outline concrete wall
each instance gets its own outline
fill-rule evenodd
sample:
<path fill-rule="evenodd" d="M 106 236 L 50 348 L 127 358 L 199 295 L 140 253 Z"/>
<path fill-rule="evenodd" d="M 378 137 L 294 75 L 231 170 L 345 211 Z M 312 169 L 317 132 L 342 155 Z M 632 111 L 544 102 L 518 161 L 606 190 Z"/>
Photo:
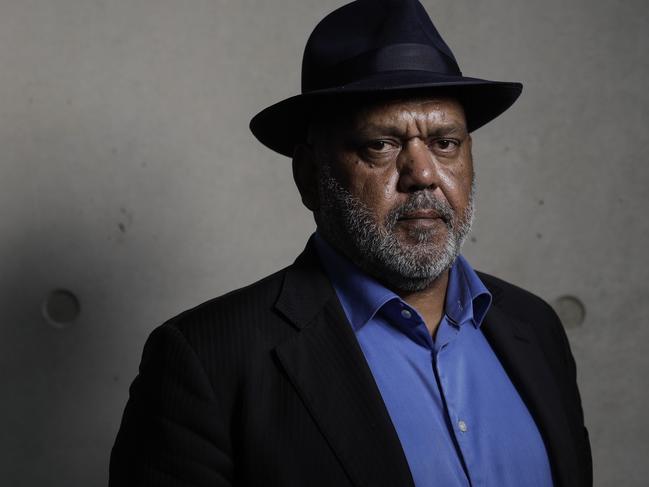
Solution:
<path fill-rule="evenodd" d="M 248 120 L 258 109 L 298 91 L 301 52 L 308 33 L 323 15 L 343 3 L 338 0 L 0 0 L 0 374 L 1 394 L 0 477 L 4 486 L 98 486 L 106 484 L 108 456 L 146 336 L 156 325 L 185 308 L 256 279 L 292 261 L 313 228 L 310 216 L 300 205 L 287 160 L 262 148 L 247 131 Z M 613 1 L 425 0 L 425 5 L 468 75 L 525 82 L 524 95 L 511 111 L 475 134 L 475 157 L 479 180 L 478 221 L 465 253 L 475 266 L 531 289 L 556 305 L 564 316 L 578 365 L 587 423 L 590 428 L 597 486 L 644 486 L 649 476 L 649 421 L 646 414 L 649 329 L 647 322 L 649 171 L 646 150 L 649 140 L 649 8 L 644 0 Z M 582 303 L 586 318 L 579 324 Z"/>

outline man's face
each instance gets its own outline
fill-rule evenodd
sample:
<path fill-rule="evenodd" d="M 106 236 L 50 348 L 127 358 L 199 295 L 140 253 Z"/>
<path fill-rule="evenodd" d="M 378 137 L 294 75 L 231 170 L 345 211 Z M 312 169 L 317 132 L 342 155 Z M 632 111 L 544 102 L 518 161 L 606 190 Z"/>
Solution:
<path fill-rule="evenodd" d="M 314 144 L 320 172 L 318 192 L 320 205 L 315 214 L 319 230 L 327 240 L 365 271 L 395 290 L 414 291 L 425 289 L 452 265 L 471 226 L 473 214 L 473 174 L 471 144 L 462 107 L 457 101 L 447 98 L 419 98 L 384 102 L 368 106 L 335 116 L 336 121 L 320 128 Z"/>

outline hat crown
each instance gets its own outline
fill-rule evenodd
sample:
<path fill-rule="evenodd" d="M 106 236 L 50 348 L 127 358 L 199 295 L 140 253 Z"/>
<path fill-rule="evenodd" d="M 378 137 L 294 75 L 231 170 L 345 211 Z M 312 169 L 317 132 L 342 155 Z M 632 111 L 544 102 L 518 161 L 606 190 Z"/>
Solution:
<path fill-rule="evenodd" d="M 380 94 L 388 97 L 409 95 L 453 96 L 464 108 L 468 132 L 473 131 L 496 117 L 509 108 L 520 95 L 522 88 L 520 83 L 495 81 L 463 76 L 453 54 L 438 32 L 419 0 L 357 0 L 330 13 L 314 28 L 305 48 L 302 66 L 302 93 L 278 102 L 255 115 L 249 124 L 253 134 L 263 143 L 273 150 L 290 157 L 297 145 L 307 140 L 309 121 L 318 116 L 318 108 L 340 100 L 379 99 Z"/>
<path fill-rule="evenodd" d="M 390 71 L 405 70 L 431 71 L 442 75 L 461 76 L 461 72 L 453 54 L 438 32 L 419 0 L 357 0 L 341 7 L 328 15 L 315 27 L 305 47 L 302 66 L 302 93 L 343 85 L 355 80 Z"/>

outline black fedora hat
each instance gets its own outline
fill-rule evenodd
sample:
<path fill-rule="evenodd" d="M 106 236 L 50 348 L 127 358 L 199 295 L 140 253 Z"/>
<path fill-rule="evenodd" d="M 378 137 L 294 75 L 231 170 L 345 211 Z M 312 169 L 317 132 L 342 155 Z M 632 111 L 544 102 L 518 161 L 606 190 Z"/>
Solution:
<path fill-rule="evenodd" d="M 316 26 L 305 47 L 302 66 L 302 93 L 277 103 L 265 109 L 251 119 L 250 128 L 259 141 L 276 152 L 291 157 L 296 144 L 305 141 L 309 119 L 318 105 L 332 98 L 387 95 L 404 92 L 445 93 L 456 97 L 463 104 L 469 131 L 475 130 L 499 115 L 512 105 L 521 93 L 522 85 L 516 82 L 491 81 L 463 76 L 453 54 L 438 32 L 419 0 L 358 0 L 341 7 L 328 15 Z"/>

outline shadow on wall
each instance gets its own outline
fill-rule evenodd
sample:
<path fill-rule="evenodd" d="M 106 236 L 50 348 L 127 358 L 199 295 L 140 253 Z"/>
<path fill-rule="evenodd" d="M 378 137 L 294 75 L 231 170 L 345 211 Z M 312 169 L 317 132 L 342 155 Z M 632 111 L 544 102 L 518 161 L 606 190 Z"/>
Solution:
<path fill-rule="evenodd" d="M 124 145 L 101 124 L 73 137 L 84 141 L 82 147 L 66 144 L 72 138 L 64 133 L 44 136 L 30 135 L 29 140 L 2 140 L 3 146 L 24 147 L 23 154 L 12 163 L 28 166 L 30 175 L 23 187 L 7 188 L 19 203 L 9 221 L 4 221 L 4 241 L 0 246 L 0 274 L 2 322 L 0 329 L 0 381 L 4 390 L 0 413 L 5 420 L 1 443 L 0 467 L 5 485 L 105 485 L 110 451 L 127 396 L 128 385 L 136 373 L 142 346 L 149 331 L 177 307 L 161 299 L 166 249 L 157 236 L 165 224 L 164 208 L 148 208 L 135 179 L 145 169 L 141 155 L 130 159 L 119 151 L 133 145 L 132 137 L 124 135 Z M 138 232 L 138 212 L 123 202 L 129 199 L 142 204 L 146 225 Z M 58 141 L 53 147 L 33 146 L 33 139 Z M 164 162 L 174 156 L 162 146 L 156 155 Z M 48 154 L 47 162 L 39 155 Z"/>

